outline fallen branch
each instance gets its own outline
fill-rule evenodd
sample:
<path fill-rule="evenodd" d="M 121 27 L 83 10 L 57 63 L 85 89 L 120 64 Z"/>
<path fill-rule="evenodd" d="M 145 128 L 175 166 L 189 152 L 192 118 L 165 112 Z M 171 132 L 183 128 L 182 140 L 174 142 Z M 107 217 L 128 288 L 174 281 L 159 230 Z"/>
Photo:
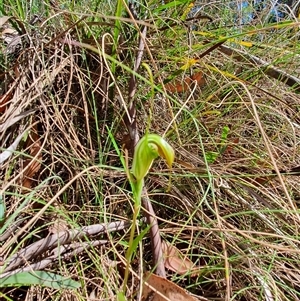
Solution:
<path fill-rule="evenodd" d="M 22 219 L 19 219 L 10 226 L 8 228 L 4 233 L 0 235 L 0 242 L 6 241 L 16 230 L 18 227 L 23 221 Z"/>
<path fill-rule="evenodd" d="M 120 221 L 118 222 L 114 222 L 107 224 L 97 224 L 83 227 L 80 229 L 75 229 L 63 231 L 51 235 L 46 238 L 40 240 L 22 249 L 11 257 L 6 264 L 3 272 L 7 272 L 13 270 L 18 267 L 22 264 L 31 260 L 46 251 L 52 250 L 56 247 L 71 243 L 71 242 L 95 235 L 100 235 L 98 234 L 118 231 L 127 228 L 132 224 L 127 221 Z M 1 273 L 0 279 L 3 275 Z"/>
<path fill-rule="evenodd" d="M 36 263 L 34 263 L 25 267 L 19 268 L 12 271 L 7 272 L 0 275 L 0 279 L 14 275 L 14 274 L 29 271 L 43 270 L 44 269 L 51 264 L 59 260 L 61 261 L 66 260 L 88 249 L 107 243 L 107 240 L 95 240 L 97 241 L 85 242 L 86 243 L 81 242 L 80 245 L 74 246 L 72 244 L 67 246 L 68 247 L 61 246 L 57 247 L 53 253 L 55 254 L 53 255 L 48 257 Z M 66 252 L 69 251 L 68 253 L 64 254 L 62 254 Z"/>
<path fill-rule="evenodd" d="M 294 91 L 300 93 L 300 79 L 282 70 L 277 68 L 271 64 L 255 56 L 245 52 L 235 49 L 229 47 L 224 45 L 219 45 L 218 49 L 223 53 L 234 58 L 235 60 L 245 62 L 250 62 L 255 65 L 260 69 L 267 75 L 293 88 Z"/>

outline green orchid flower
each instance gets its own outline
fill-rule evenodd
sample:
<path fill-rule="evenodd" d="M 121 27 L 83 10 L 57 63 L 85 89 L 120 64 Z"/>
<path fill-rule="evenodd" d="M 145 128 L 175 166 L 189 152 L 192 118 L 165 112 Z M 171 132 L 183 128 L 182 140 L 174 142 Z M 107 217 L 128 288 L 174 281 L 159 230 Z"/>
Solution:
<path fill-rule="evenodd" d="M 159 156 L 160 156 L 166 160 L 169 167 L 171 168 L 175 156 L 173 148 L 160 136 L 156 134 L 147 134 L 139 141 L 135 148 L 131 172 L 133 175 L 136 181 L 140 181 L 144 179 L 152 165 L 153 161 Z"/>

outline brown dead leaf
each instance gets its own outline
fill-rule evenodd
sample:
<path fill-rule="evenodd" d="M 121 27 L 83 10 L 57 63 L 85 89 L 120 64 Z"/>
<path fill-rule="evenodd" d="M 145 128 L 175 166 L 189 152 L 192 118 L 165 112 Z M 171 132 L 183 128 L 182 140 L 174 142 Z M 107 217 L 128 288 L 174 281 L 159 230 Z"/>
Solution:
<path fill-rule="evenodd" d="M 181 275 L 185 274 L 194 270 L 195 271 L 193 267 L 194 263 L 178 249 L 176 247 L 165 241 L 162 241 L 162 248 L 164 260 L 165 267 L 168 269 Z M 190 276 L 196 276 L 198 275 L 194 273 Z"/>
<path fill-rule="evenodd" d="M 166 279 L 161 277 L 154 274 L 146 273 L 144 278 L 145 282 L 143 286 L 143 290 L 142 301 L 149 301 L 147 300 L 156 301 L 164 301 L 168 300 L 175 301 L 196 301 L 197 299 L 188 294 L 186 291 L 174 283 Z"/>
<path fill-rule="evenodd" d="M 188 91 L 193 83 L 196 82 L 198 86 L 203 87 L 205 84 L 205 80 L 202 72 L 197 72 L 190 77 L 186 77 L 182 80 L 175 80 L 175 82 L 173 83 L 169 83 L 165 84 L 165 88 L 168 92 L 172 92 L 172 93 L 176 92 L 179 93 L 183 92 Z"/>
<path fill-rule="evenodd" d="M 7 22 L 11 17 L 9 16 L 3 16 L 1 17 L 0 18 L 0 28 L 2 28 Z"/>
<path fill-rule="evenodd" d="M 37 122 L 33 127 L 30 134 L 27 139 L 26 144 L 26 148 L 29 149 L 29 154 L 31 157 L 35 157 L 38 153 L 39 154 L 37 158 L 26 158 L 23 165 L 24 168 L 27 167 L 23 175 L 22 184 L 23 188 L 31 188 L 32 184 L 34 180 L 34 177 L 39 170 L 40 170 L 42 158 L 42 155 L 40 151 L 41 147 L 41 142 L 39 141 L 39 137 L 37 129 Z"/>

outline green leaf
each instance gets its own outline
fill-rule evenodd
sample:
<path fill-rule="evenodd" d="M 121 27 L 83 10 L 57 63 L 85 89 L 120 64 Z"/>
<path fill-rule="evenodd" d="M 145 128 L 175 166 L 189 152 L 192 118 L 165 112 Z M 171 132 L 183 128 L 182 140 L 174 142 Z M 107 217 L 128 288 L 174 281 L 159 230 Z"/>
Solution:
<path fill-rule="evenodd" d="M 221 138 L 222 142 L 222 143 L 226 142 L 230 129 L 228 126 L 224 126 L 222 130 Z"/>
<path fill-rule="evenodd" d="M 5 220 L 6 214 L 6 208 L 4 198 L 3 200 L 2 195 L 0 195 L 0 226 L 2 226 Z"/>
<path fill-rule="evenodd" d="M 227 143 L 228 136 L 230 131 L 230 128 L 228 126 L 224 126 L 222 130 L 221 139 L 221 146 L 222 146 L 220 150 L 220 154 L 223 154 L 227 147 L 226 143 Z"/>
<path fill-rule="evenodd" d="M 227 140 L 230 130 L 231 129 L 227 126 L 224 126 L 222 130 L 221 137 L 221 141 L 220 143 L 221 147 L 219 151 L 220 152 L 216 152 L 212 151 L 206 152 L 205 156 L 208 163 L 214 163 L 218 157 L 219 155 L 223 154 L 226 149 L 227 145 L 226 144 Z"/>
<path fill-rule="evenodd" d="M 161 5 L 153 11 L 156 13 L 159 12 L 163 10 L 167 10 L 172 8 L 175 7 L 179 6 L 180 5 L 185 4 L 188 2 L 185 0 L 178 0 L 174 1 L 171 1 L 165 4 Z"/>
<path fill-rule="evenodd" d="M 135 239 L 134 239 L 131 247 L 132 251 L 135 251 L 137 248 L 139 243 L 144 237 L 148 232 L 151 227 L 151 225 L 149 225 L 144 229 L 143 230 Z"/>
<path fill-rule="evenodd" d="M 71 279 L 65 278 L 61 276 L 56 274 L 43 271 L 32 271 L 26 272 L 17 273 L 13 275 L 5 277 L 0 279 L 0 287 L 7 287 L 24 286 L 39 285 L 44 287 L 48 287 L 56 289 L 76 289 L 80 287 L 80 283 L 75 281 Z"/>
<path fill-rule="evenodd" d="M 206 159 L 208 163 L 214 163 L 218 157 L 219 155 L 219 153 L 210 151 L 208 152 L 206 152 L 205 155 Z"/>
<path fill-rule="evenodd" d="M 126 297 L 125 297 L 124 293 L 120 292 L 117 294 L 117 300 L 120 301 L 127 301 Z"/>

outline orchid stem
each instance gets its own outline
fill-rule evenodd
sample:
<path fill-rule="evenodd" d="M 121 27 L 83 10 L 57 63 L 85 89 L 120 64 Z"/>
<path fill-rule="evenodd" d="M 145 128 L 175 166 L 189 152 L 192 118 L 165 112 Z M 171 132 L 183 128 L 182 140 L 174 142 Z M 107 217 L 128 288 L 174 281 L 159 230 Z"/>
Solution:
<path fill-rule="evenodd" d="M 134 250 L 133 249 L 133 244 L 136 227 L 136 222 L 140 211 L 141 205 L 141 199 L 144 182 L 144 180 L 138 180 L 136 181 L 131 179 L 131 184 L 133 192 L 134 202 L 134 206 L 133 219 L 130 234 L 129 243 L 128 248 L 126 254 L 126 266 L 124 278 L 124 283 L 123 290 L 124 296 L 126 293 L 126 288 L 128 280 L 129 274 L 129 268 Z"/>
<path fill-rule="evenodd" d="M 133 254 L 135 250 L 136 245 L 134 239 L 136 227 L 136 223 L 138 218 L 141 206 L 141 199 L 144 183 L 144 178 L 148 173 L 151 167 L 154 160 L 159 156 L 165 158 L 170 169 L 174 160 L 174 151 L 172 147 L 160 136 L 156 134 L 147 134 L 141 138 L 135 147 L 131 171 L 131 174 L 128 173 L 129 181 L 133 192 L 134 208 L 132 224 L 130 234 L 129 242 L 125 257 L 126 259 L 126 266 L 124 278 L 123 289 L 123 293 L 125 297 L 126 291 L 129 274 L 129 270 Z"/>

